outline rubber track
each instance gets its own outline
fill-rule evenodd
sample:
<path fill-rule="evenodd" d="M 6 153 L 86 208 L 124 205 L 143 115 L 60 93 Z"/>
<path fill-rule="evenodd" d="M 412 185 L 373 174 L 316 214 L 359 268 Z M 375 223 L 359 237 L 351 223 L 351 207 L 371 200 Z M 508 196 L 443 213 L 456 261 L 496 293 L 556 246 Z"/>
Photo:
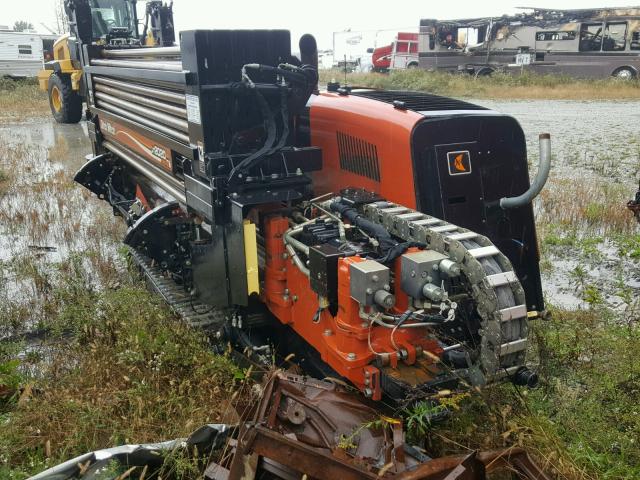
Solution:
<path fill-rule="evenodd" d="M 129 249 L 130 257 L 142 274 L 149 289 L 163 298 L 173 311 L 183 319 L 188 325 L 206 330 L 218 330 L 226 320 L 227 314 L 226 310 L 216 309 L 192 299 L 182 286 L 176 283 L 172 278 L 165 276 L 160 268 L 154 265 L 151 259 L 133 249 Z"/>

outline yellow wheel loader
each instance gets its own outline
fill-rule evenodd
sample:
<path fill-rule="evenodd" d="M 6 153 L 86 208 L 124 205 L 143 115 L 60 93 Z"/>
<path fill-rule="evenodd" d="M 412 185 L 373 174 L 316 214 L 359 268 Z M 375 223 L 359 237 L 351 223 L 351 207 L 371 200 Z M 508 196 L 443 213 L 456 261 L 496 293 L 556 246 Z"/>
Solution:
<path fill-rule="evenodd" d="M 41 90 L 48 91 L 50 108 L 55 119 L 60 123 L 76 123 L 80 121 L 82 114 L 82 106 L 83 102 L 81 92 L 82 68 L 72 60 L 69 45 L 70 34 L 66 34 L 56 41 L 53 48 L 53 60 L 46 63 L 45 68 L 39 72 L 38 79 Z"/>
<path fill-rule="evenodd" d="M 87 47 L 117 45 L 135 47 L 144 46 L 170 46 L 174 44 L 175 38 L 173 23 L 172 3 L 168 4 L 155 0 L 146 2 L 146 13 L 143 31 L 139 35 L 136 0 L 65 0 L 65 10 L 68 18 L 71 33 L 63 35 L 53 45 L 53 60 L 45 63 L 45 68 L 38 73 L 38 81 L 41 90 L 48 92 L 50 108 L 55 120 L 60 123 L 78 123 L 82 117 L 85 85 L 83 78 L 82 59 L 86 54 L 79 45 Z"/>

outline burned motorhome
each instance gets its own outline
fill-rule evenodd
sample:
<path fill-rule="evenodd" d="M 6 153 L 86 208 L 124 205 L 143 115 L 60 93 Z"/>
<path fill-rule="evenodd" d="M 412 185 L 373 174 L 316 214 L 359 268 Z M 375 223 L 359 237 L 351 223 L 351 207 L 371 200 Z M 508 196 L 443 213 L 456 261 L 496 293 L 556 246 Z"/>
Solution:
<path fill-rule="evenodd" d="M 419 66 L 430 70 L 461 71 L 476 75 L 486 75 L 498 70 L 529 70 L 539 73 L 565 74 L 579 77 L 592 78 L 613 76 L 626 79 L 636 78 L 640 70 L 640 7 L 628 8 L 567 10 L 534 9 L 530 12 L 509 16 L 440 21 L 429 19 L 420 20 Z"/>

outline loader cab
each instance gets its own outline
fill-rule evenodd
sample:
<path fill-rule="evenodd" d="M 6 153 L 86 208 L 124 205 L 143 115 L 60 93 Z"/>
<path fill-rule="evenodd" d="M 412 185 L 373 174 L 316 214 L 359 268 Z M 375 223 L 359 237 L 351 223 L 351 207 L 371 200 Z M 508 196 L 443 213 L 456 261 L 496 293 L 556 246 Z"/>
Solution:
<path fill-rule="evenodd" d="M 94 42 L 114 43 L 130 40 L 139 40 L 135 0 L 89 0 L 91 19 L 91 37 Z"/>
<path fill-rule="evenodd" d="M 65 10 L 69 23 L 71 36 L 77 43 L 86 45 L 99 44 L 124 43 L 121 41 L 126 39 L 126 43 L 138 42 L 138 23 L 136 11 L 136 0 L 70 0 L 65 3 Z M 112 39 L 119 39 L 114 43 Z"/>

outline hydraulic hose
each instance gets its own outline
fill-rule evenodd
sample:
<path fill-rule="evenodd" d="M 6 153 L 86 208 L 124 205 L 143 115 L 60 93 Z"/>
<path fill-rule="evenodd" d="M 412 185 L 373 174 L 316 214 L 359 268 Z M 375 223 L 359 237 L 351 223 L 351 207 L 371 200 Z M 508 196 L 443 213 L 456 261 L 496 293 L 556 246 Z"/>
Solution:
<path fill-rule="evenodd" d="M 377 239 L 381 247 L 385 252 L 399 244 L 384 227 L 373 222 L 365 218 L 354 208 L 346 204 L 339 201 L 335 201 L 330 204 L 330 209 L 338 213 L 352 224 Z"/>
<path fill-rule="evenodd" d="M 304 264 L 300 258 L 295 251 L 291 244 L 286 244 L 285 247 L 287 251 L 297 267 L 302 273 L 308 277 L 310 276 L 310 271 Z"/>
<path fill-rule="evenodd" d="M 301 251 L 306 255 L 309 255 L 309 247 L 295 238 L 294 237 L 303 231 L 304 225 L 300 225 L 290 230 L 284 234 L 284 240 L 285 244 L 291 245 L 293 247 Z"/>
<path fill-rule="evenodd" d="M 403 315 L 392 316 L 383 314 L 373 315 L 365 312 L 364 308 L 361 304 L 359 312 L 359 317 L 365 321 L 372 322 L 385 328 L 391 329 L 398 328 L 402 329 L 411 328 L 419 328 L 439 326 L 442 325 L 444 318 L 440 315 L 427 315 L 419 321 L 414 323 L 406 323 L 407 320 L 419 320 L 412 317 L 417 312 L 407 312 Z M 390 320 L 394 323 L 388 323 L 383 320 Z"/>
<path fill-rule="evenodd" d="M 262 147 L 257 151 L 250 155 L 233 168 L 229 174 L 228 179 L 229 183 L 235 182 L 240 184 L 240 179 L 243 171 L 249 168 L 254 161 L 260 158 L 268 153 L 274 145 L 277 135 L 277 127 L 268 103 L 259 90 L 255 88 L 255 85 L 247 76 L 246 80 L 250 88 L 254 90 L 261 112 L 267 133 L 267 137 Z M 246 76 L 244 71 L 242 76 Z"/>
<path fill-rule="evenodd" d="M 382 252 L 382 256 L 374 259 L 385 265 L 389 264 L 396 258 L 403 254 L 409 247 L 416 247 L 425 248 L 424 244 L 420 242 L 414 242 L 410 241 L 401 243 L 395 240 L 391 235 L 384 227 L 369 220 L 362 216 L 356 209 L 349 205 L 340 201 L 333 201 L 330 205 L 330 209 L 338 213 L 343 217 L 349 220 L 351 224 L 357 227 L 367 235 L 376 238 Z"/>
<path fill-rule="evenodd" d="M 521 195 L 514 197 L 505 197 L 501 199 L 499 203 L 501 208 L 506 210 L 523 206 L 530 203 L 540 192 L 546 183 L 549 175 L 551 163 L 551 147 L 550 134 L 544 133 L 539 135 L 539 167 L 535 178 L 529 189 Z"/>

